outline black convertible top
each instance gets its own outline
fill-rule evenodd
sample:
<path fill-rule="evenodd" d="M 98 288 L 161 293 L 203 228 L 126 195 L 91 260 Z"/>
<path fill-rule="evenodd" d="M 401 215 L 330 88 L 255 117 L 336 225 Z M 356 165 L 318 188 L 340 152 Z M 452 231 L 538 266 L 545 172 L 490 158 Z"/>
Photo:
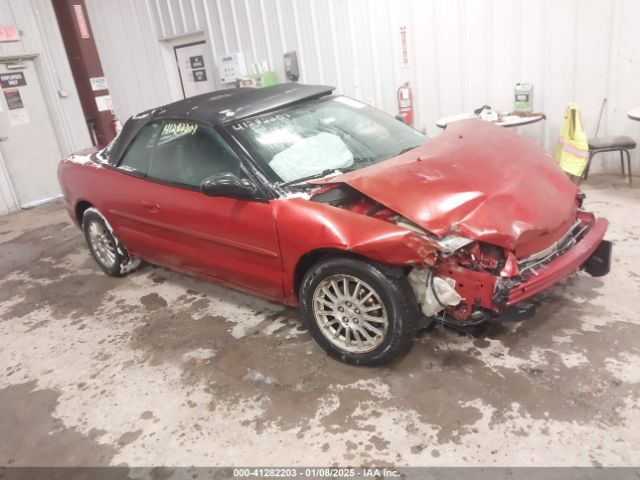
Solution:
<path fill-rule="evenodd" d="M 125 123 L 121 132 L 115 140 L 109 150 L 108 159 L 110 164 L 117 164 L 122 154 L 141 128 L 152 121 L 167 119 L 174 119 L 191 120 L 214 126 L 232 122 L 241 119 L 275 110 L 298 102 L 331 94 L 335 87 L 325 86 L 307 85 L 294 83 L 286 83 L 263 88 L 239 88 L 220 90 L 192 97 L 139 113 L 131 118 Z"/>

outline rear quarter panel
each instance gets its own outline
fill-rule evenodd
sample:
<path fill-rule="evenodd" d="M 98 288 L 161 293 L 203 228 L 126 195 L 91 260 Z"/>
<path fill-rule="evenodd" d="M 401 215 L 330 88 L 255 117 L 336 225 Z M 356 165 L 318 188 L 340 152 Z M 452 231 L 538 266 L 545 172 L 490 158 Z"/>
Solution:
<path fill-rule="evenodd" d="M 85 155 L 77 154 L 69 157 L 61 162 L 59 169 L 59 177 L 65 200 L 65 206 L 76 225 L 81 226 L 76 209 L 80 202 L 87 202 L 99 210 L 109 223 L 118 237 L 130 252 L 147 260 L 143 254 L 144 250 L 139 237 L 128 233 L 136 229 L 126 217 L 116 216 L 111 212 L 118 211 L 130 211 L 133 205 L 139 205 L 139 192 L 145 188 L 146 181 L 137 177 L 123 173 L 109 165 L 96 160 L 95 155 Z"/>
<path fill-rule="evenodd" d="M 93 147 L 73 154 L 61 161 L 58 167 L 58 180 L 63 194 L 64 204 L 72 220 L 76 226 L 81 227 L 80 223 L 75 210 L 79 202 L 86 201 L 94 205 L 99 201 L 99 194 L 93 190 L 94 186 L 99 185 L 101 181 L 101 172 L 106 169 L 100 163 L 93 160 L 97 151 L 96 147 Z"/>
<path fill-rule="evenodd" d="M 142 179 L 123 173 L 96 157 L 94 148 L 72 155 L 61 162 L 58 170 L 59 180 L 63 191 L 65 206 L 74 223 L 80 228 L 82 219 L 77 215 L 77 207 L 82 202 L 87 202 L 99 210 L 109 223 L 118 237 L 130 252 L 145 259 L 144 255 L 140 255 L 143 249 L 138 237 L 130 236 L 126 218 L 113 216 L 113 211 L 122 210 L 126 211 L 131 209 L 133 205 L 140 203 L 136 200 L 138 192 L 143 188 L 146 182 Z"/>

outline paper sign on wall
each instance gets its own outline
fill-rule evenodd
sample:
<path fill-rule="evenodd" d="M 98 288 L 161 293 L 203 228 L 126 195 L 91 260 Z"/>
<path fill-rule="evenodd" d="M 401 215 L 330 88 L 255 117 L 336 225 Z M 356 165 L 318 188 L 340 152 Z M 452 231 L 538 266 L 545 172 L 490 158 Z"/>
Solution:
<path fill-rule="evenodd" d="M 101 96 L 95 97 L 96 104 L 99 111 L 102 111 L 113 110 L 112 105 L 111 99 L 110 95 L 103 95 Z"/>
<path fill-rule="evenodd" d="M 206 70 L 202 69 L 198 69 L 200 70 L 192 70 L 193 76 L 193 80 L 196 82 L 208 81 L 207 80 Z"/>
<path fill-rule="evenodd" d="M 89 78 L 92 90 L 93 91 L 107 90 L 108 89 L 106 77 L 102 76 L 100 77 L 93 77 Z"/>
<path fill-rule="evenodd" d="M 7 89 L 3 90 L 6 102 L 9 110 L 21 109 L 24 108 L 24 105 L 18 88 Z"/>
<path fill-rule="evenodd" d="M 18 88 L 12 88 L 3 90 L 4 95 L 8 108 L 8 116 L 10 124 L 13 126 L 23 125 L 29 123 L 30 119 L 23 102 Z"/>
<path fill-rule="evenodd" d="M 190 66 L 192 69 L 203 68 L 204 64 L 203 55 L 196 55 L 198 56 L 193 56 L 189 57 L 190 62 Z"/>
<path fill-rule="evenodd" d="M 31 121 L 30 120 L 27 110 L 24 108 L 20 109 L 14 110 L 8 110 L 8 115 L 9 121 L 12 126 L 17 126 L 27 124 Z"/>

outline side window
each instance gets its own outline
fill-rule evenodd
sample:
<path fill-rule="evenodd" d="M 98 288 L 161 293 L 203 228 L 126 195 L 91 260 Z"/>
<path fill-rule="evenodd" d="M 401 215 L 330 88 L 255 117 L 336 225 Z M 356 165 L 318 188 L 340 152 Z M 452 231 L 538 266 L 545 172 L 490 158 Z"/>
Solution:
<path fill-rule="evenodd" d="M 125 153 L 118 167 L 124 170 L 136 172 L 145 175 L 147 174 L 149 165 L 158 136 L 162 127 L 162 123 L 153 123 L 142 128 Z"/>
<path fill-rule="evenodd" d="M 241 177 L 240 161 L 222 138 L 214 131 L 195 123 L 179 121 L 164 122 L 149 168 L 148 176 L 161 180 L 195 187 L 199 187 L 204 179 L 214 174 L 231 172 Z"/>

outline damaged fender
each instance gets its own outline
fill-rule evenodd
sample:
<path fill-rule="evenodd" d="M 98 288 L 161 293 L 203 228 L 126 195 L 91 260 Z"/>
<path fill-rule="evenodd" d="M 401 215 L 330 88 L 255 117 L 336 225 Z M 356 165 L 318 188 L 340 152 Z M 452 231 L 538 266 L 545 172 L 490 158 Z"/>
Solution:
<path fill-rule="evenodd" d="M 426 237 L 395 224 L 321 203 L 309 202 L 302 199 L 272 200 L 273 210 L 278 231 L 284 271 L 283 286 L 287 303 L 295 306 L 298 302 L 294 286 L 296 268 L 301 259 L 307 254 L 320 250 L 333 250 L 354 253 L 384 264 L 397 266 L 410 265 L 435 265 L 437 246 Z"/>

